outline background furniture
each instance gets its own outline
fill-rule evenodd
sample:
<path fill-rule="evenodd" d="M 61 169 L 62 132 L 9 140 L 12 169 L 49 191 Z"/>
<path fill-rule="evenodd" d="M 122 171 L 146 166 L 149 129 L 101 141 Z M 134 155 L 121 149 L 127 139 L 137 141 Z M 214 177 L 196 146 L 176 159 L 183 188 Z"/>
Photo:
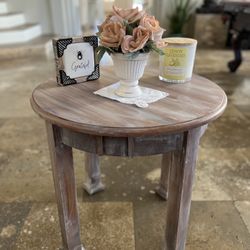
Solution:
<path fill-rule="evenodd" d="M 59 88 L 54 80 L 40 85 L 34 91 L 31 98 L 31 104 L 33 108 L 46 122 L 49 146 L 53 171 L 54 182 L 64 248 L 72 250 L 83 249 L 80 239 L 76 189 L 72 156 L 72 147 L 82 150 L 87 152 L 86 163 L 86 168 L 89 178 L 84 188 L 91 194 L 104 188 L 101 182 L 98 155 L 129 156 L 163 154 L 160 184 L 158 190 L 158 194 L 167 200 L 167 213 L 165 243 L 164 248 L 171 250 L 184 249 L 187 231 L 191 199 L 192 186 L 199 142 L 200 138 L 204 132 L 208 123 L 220 116 L 226 107 L 227 99 L 223 90 L 211 81 L 199 76 L 194 76 L 190 82 L 183 84 L 168 84 L 158 79 L 158 72 L 151 69 L 145 69 L 144 78 L 140 81 L 141 85 L 168 92 L 169 96 L 143 109 L 134 106 L 119 103 L 93 94 L 96 90 L 116 81 L 112 68 L 108 67 L 101 71 L 101 79 L 94 81 Z"/>

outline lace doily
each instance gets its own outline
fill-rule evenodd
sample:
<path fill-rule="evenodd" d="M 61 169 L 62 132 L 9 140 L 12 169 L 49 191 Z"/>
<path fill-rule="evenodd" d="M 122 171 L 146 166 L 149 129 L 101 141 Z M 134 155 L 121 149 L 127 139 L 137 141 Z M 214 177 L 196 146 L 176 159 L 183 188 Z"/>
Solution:
<path fill-rule="evenodd" d="M 142 93 L 141 96 L 133 98 L 129 98 L 121 97 L 115 94 L 115 90 L 118 88 L 119 84 L 118 82 L 98 90 L 93 93 L 97 95 L 98 95 L 127 104 L 132 104 L 137 106 L 141 108 L 145 108 L 149 106 L 149 104 L 155 102 L 168 96 L 169 95 L 168 93 L 153 89 L 144 87 L 141 86 Z"/>

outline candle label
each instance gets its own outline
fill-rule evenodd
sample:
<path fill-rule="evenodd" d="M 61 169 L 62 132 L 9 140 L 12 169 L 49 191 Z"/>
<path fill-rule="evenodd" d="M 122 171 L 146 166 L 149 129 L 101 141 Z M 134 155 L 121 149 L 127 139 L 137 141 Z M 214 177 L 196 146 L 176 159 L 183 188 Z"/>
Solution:
<path fill-rule="evenodd" d="M 165 55 L 161 57 L 163 61 L 161 62 L 162 68 L 163 77 L 167 79 L 174 80 L 184 80 L 186 77 L 187 66 L 188 56 L 188 49 L 179 47 L 177 48 L 166 47 L 164 50 Z"/>

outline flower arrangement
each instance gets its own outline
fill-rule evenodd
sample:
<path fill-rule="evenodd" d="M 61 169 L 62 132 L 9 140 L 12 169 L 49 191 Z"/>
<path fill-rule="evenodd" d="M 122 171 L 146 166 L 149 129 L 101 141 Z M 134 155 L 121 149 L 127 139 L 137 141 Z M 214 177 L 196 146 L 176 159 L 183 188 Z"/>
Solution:
<path fill-rule="evenodd" d="M 148 14 L 144 11 L 139 11 L 138 7 L 133 9 L 123 9 L 113 6 L 113 11 L 107 16 L 105 20 L 98 28 L 99 32 L 97 34 L 100 40 L 100 45 L 97 49 L 97 57 L 99 62 L 106 51 L 108 54 L 117 53 L 127 54 L 130 56 L 135 57 L 141 53 L 147 53 L 151 51 L 155 51 L 160 54 L 164 54 L 157 46 L 163 35 L 164 29 L 160 27 L 159 22 L 155 17 Z"/>

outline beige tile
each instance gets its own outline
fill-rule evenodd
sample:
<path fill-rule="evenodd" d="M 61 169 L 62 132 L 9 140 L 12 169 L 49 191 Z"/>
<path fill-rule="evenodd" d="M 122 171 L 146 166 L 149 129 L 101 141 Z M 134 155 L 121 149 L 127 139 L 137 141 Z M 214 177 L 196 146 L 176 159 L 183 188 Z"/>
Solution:
<path fill-rule="evenodd" d="M 97 202 L 93 203 L 78 203 L 81 225 L 81 238 L 87 250 L 135 250 L 133 216 L 133 208 L 131 203 L 123 202 Z M 42 249 L 55 250 L 61 248 L 61 239 L 58 218 L 56 204 L 44 204 L 40 203 L 33 206 L 26 220 L 16 243 L 16 249 L 22 250 L 27 249 L 38 250 Z"/>
<path fill-rule="evenodd" d="M 45 126 L 43 120 L 35 117 L 33 118 L 28 118 L 8 119 L 0 127 L 0 136 L 1 140 L 0 147 L 0 180 L 1 186 L 0 201 L 4 202 L 23 201 L 29 201 L 50 202 L 55 200 L 52 173 L 47 142 Z M 84 177 L 84 161 L 83 152 L 78 151 L 74 151 L 74 160 L 75 174 L 80 195 L 82 194 L 81 190 Z"/>
<path fill-rule="evenodd" d="M 245 224 L 248 229 L 248 230 L 250 234 L 250 201 L 237 201 L 236 200 L 235 205 L 241 216 L 241 217 L 243 220 Z"/>
<path fill-rule="evenodd" d="M 156 195 L 153 192 L 153 191 L 157 185 L 156 175 L 159 173 L 151 174 L 152 171 L 160 166 L 161 156 L 157 155 L 158 156 L 138 157 L 131 158 L 119 157 L 101 157 L 101 169 L 104 182 L 106 186 L 105 192 L 101 192 L 94 196 L 90 197 L 84 193 L 82 198 L 87 201 L 125 201 L 134 202 L 144 200 L 154 200 Z"/>
<path fill-rule="evenodd" d="M 229 103 L 226 108 L 223 114 L 223 117 L 230 117 L 236 120 L 243 120 L 244 118 L 244 116 L 234 104 Z"/>
<path fill-rule="evenodd" d="M 81 229 L 83 230 L 83 234 L 82 238 L 84 238 L 86 247 L 87 250 L 95 249 L 98 250 L 135 250 L 134 226 L 133 219 L 133 207 L 132 203 L 124 202 L 108 202 L 104 203 L 100 202 L 94 203 L 88 203 L 86 208 L 84 202 L 80 209 L 81 223 Z"/>
<path fill-rule="evenodd" d="M 250 245 L 250 236 L 239 214 L 232 201 L 192 201 L 191 210 L 186 246 L 186 250 L 248 250 Z M 166 202 L 156 201 L 153 203 L 145 202 L 134 204 L 135 222 L 136 250 L 151 250 L 153 249 L 158 250 L 162 249 L 164 232 L 166 217 Z"/>
<path fill-rule="evenodd" d="M 250 187 L 249 183 L 250 177 L 249 166 L 250 158 L 250 148 L 219 148 L 215 149 L 209 148 L 200 148 L 200 152 L 197 166 L 196 171 L 195 183 L 193 193 L 193 200 L 213 200 L 217 201 L 222 200 L 247 200 L 250 196 Z"/>
<path fill-rule="evenodd" d="M 240 118 L 237 116 L 230 116 L 226 115 L 221 117 L 217 120 L 210 124 L 206 132 L 202 138 L 201 143 L 202 147 L 207 148 L 221 148 L 250 147 L 250 141 L 245 138 L 250 135 L 250 121 L 244 117 Z"/>
<path fill-rule="evenodd" d="M 28 214 L 29 214 L 32 204 L 28 202 L 18 203 L 19 202 L 9 203 L 4 203 L 0 202 L 0 248 L 1 250 L 5 250 L 14 249 L 14 244 L 15 246 L 16 239 L 20 232 L 23 226 L 23 224 L 26 219 Z"/>
<path fill-rule="evenodd" d="M 237 109 L 246 117 L 249 119 L 250 119 L 250 104 L 249 101 L 247 105 L 236 105 Z"/>
<path fill-rule="evenodd" d="M 244 224 L 241 219 L 237 211 L 232 202 L 224 202 L 193 202 L 192 205 L 191 212 L 189 229 L 186 247 L 186 250 L 209 250 L 213 249 L 217 250 L 248 250 L 250 245 L 250 235 L 247 231 Z"/>
<path fill-rule="evenodd" d="M 53 69 L 54 65 L 53 61 L 38 60 L 30 59 L 21 59 L 17 60 L 7 60 L 9 62 L 1 63 L 0 78 L 0 107 L 5 107 L 0 109 L 0 118 L 32 117 L 35 115 L 30 105 L 29 99 L 30 99 L 32 91 L 36 85 L 46 80 L 54 75 Z"/>
<path fill-rule="evenodd" d="M 49 202 L 54 202 L 55 198 L 52 171 L 49 157 L 49 153 L 47 149 L 39 149 L 39 147 L 26 147 L 23 152 L 15 153 L 13 152 L 14 157 L 9 158 L 10 153 L 2 152 L 0 150 L 0 181 L 1 185 L 0 202 L 10 202 L 17 201 L 21 202 L 26 201 Z M 78 195 L 79 201 L 83 192 L 84 169 L 83 153 L 79 151 L 74 152 L 74 164 Z"/>

